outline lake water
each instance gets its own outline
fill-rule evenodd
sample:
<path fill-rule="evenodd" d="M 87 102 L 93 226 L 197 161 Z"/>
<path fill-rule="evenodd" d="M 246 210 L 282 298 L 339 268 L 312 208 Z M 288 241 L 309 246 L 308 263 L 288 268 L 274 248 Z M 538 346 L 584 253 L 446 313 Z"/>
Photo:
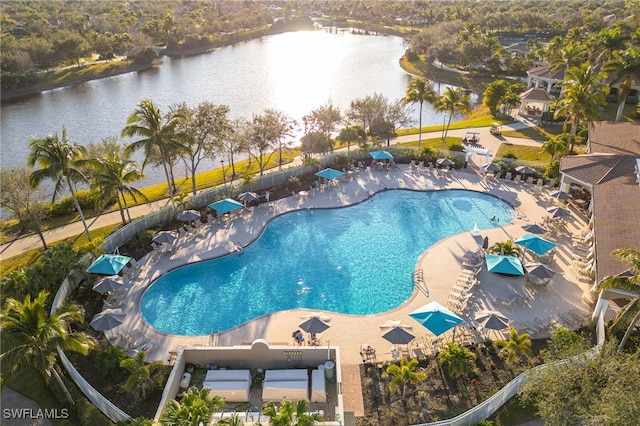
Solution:
<path fill-rule="evenodd" d="M 128 118 L 142 99 L 152 99 L 164 114 L 172 104 L 184 102 L 193 107 L 203 101 L 229 105 L 231 118 L 250 118 L 268 108 L 275 108 L 298 120 L 313 109 L 330 101 L 345 112 L 352 100 L 379 93 L 392 100 L 403 98 L 410 77 L 398 64 L 405 50 L 402 38 L 390 36 L 376 36 L 319 30 L 280 34 L 221 48 L 210 53 L 184 58 L 163 58 L 164 63 L 155 69 L 116 76 L 49 91 L 3 104 L 1 110 L 1 130 L 0 167 L 24 164 L 30 137 L 59 133 L 65 123 L 71 141 L 85 144 L 113 136 L 118 137 Z M 442 117 L 425 104 L 423 108 L 423 124 L 442 124 Z M 137 186 L 164 181 L 162 170 L 147 169 L 145 181 L 138 182 Z M 199 171 L 220 165 L 219 161 L 209 161 L 200 165 Z M 185 167 L 177 166 L 176 177 L 183 176 Z M 442 91 L 446 86 L 435 84 L 434 89 Z M 417 126 L 418 108 L 416 104 L 414 115 Z M 135 159 L 142 160 L 141 153 Z"/>

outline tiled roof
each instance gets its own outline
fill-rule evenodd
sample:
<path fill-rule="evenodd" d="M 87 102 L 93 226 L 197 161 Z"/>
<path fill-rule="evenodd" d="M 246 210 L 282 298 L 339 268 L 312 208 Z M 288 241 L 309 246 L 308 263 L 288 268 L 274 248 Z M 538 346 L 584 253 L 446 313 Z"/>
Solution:
<path fill-rule="evenodd" d="M 527 71 L 527 74 L 536 76 L 541 78 L 550 79 L 561 81 L 565 80 L 564 79 L 564 74 L 565 74 L 564 70 L 557 71 L 553 73 L 549 71 L 549 66 L 545 65 L 544 66 L 540 66 L 532 68 Z"/>
<path fill-rule="evenodd" d="M 615 249 L 626 248 L 640 250 L 640 186 L 636 181 L 634 167 L 640 154 L 640 125 L 632 123 L 599 123 L 589 132 L 590 154 L 579 156 L 566 156 L 561 159 L 561 172 L 569 177 L 592 186 L 592 198 L 593 218 L 596 242 L 597 282 L 608 276 L 618 275 L 628 269 L 626 265 L 611 254 Z"/>
<path fill-rule="evenodd" d="M 545 90 L 538 88 L 530 88 L 525 92 L 520 95 L 520 98 L 524 100 L 541 101 L 550 101 L 555 98 Z"/>
<path fill-rule="evenodd" d="M 625 122 L 627 123 L 616 123 L 603 122 L 599 123 L 595 123 L 593 128 L 589 132 L 589 142 L 590 152 L 595 153 L 605 153 L 631 155 L 640 157 L 640 124 Z"/>

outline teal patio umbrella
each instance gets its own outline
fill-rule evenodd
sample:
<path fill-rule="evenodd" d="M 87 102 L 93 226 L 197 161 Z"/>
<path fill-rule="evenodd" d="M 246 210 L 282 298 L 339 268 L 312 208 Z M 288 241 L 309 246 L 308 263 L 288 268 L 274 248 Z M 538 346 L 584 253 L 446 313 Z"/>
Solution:
<path fill-rule="evenodd" d="M 232 199 L 228 198 L 209 204 L 209 207 L 217 211 L 218 213 L 223 214 L 234 210 L 242 207 L 244 205 Z"/>
<path fill-rule="evenodd" d="M 556 247 L 556 244 L 548 240 L 536 235 L 530 234 L 526 234 L 514 241 L 517 244 L 526 248 L 527 249 L 532 251 L 537 254 L 542 255 L 546 253 L 550 250 Z"/>
<path fill-rule="evenodd" d="M 485 254 L 485 259 L 489 273 L 490 272 L 503 275 L 516 276 L 524 276 L 525 274 L 521 261 L 517 257 L 491 254 Z"/>
<path fill-rule="evenodd" d="M 427 304 L 408 314 L 420 323 L 436 336 L 439 336 L 453 327 L 466 321 L 448 309 L 437 302 L 433 301 Z"/>
<path fill-rule="evenodd" d="M 333 180 L 342 176 L 343 172 L 331 168 L 327 168 L 315 173 L 315 177 L 316 176 L 330 180 Z"/>
<path fill-rule="evenodd" d="M 387 151 L 383 150 L 378 150 L 380 151 L 376 151 L 370 152 L 370 156 L 375 160 L 377 161 L 382 160 L 390 160 L 394 159 L 393 155 Z"/>
<path fill-rule="evenodd" d="M 87 271 L 91 273 L 103 275 L 117 275 L 132 259 L 131 257 L 111 254 L 102 254 L 90 265 Z"/>

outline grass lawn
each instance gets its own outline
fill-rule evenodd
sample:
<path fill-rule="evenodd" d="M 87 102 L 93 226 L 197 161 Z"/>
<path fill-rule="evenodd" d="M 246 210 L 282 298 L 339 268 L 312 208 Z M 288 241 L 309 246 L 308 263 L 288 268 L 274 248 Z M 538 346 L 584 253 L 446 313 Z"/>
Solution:
<path fill-rule="evenodd" d="M 488 420 L 492 420 L 496 426 L 507 426 L 518 425 L 533 420 L 539 419 L 536 413 L 536 408 L 532 405 L 527 405 L 523 406 L 518 399 L 515 397 L 511 399 L 492 416 Z"/>
<path fill-rule="evenodd" d="M 526 146 L 522 145 L 517 145 L 506 143 L 502 143 L 495 156 L 498 157 L 503 157 L 508 154 L 513 154 L 520 160 L 541 162 L 548 163 L 552 160 L 549 154 L 542 152 L 539 147 Z"/>

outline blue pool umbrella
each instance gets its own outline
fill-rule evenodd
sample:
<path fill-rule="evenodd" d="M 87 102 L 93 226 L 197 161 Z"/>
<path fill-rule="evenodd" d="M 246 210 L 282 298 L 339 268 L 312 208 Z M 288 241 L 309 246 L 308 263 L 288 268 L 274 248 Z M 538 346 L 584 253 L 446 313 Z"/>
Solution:
<path fill-rule="evenodd" d="M 227 198 L 213 203 L 208 206 L 218 212 L 218 213 L 223 214 L 242 207 L 244 205 L 232 199 Z"/>
<path fill-rule="evenodd" d="M 526 234 L 514 241 L 515 243 L 528 249 L 536 253 L 537 254 L 542 255 L 546 253 L 550 250 L 557 246 L 556 244 L 539 236 L 531 234 Z"/>
<path fill-rule="evenodd" d="M 489 272 L 508 275 L 519 276 L 524 276 L 525 274 L 521 261 L 517 257 L 491 254 L 485 254 L 485 258 L 487 266 Z"/>
<path fill-rule="evenodd" d="M 90 265 L 87 271 L 91 273 L 103 275 L 117 275 L 132 259 L 131 257 L 109 254 L 102 254 Z"/>
<path fill-rule="evenodd" d="M 327 168 L 315 173 L 316 176 L 327 179 L 332 180 L 338 178 L 343 175 L 343 172 L 330 168 Z"/>
<path fill-rule="evenodd" d="M 463 319 L 442 305 L 434 301 L 408 314 L 415 319 L 435 335 L 439 336 L 451 328 L 464 322 Z"/>
<path fill-rule="evenodd" d="M 375 160 L 391 160 L 394 158 L 392 154 L 387 151 L 383 150 L 378 150 L 380 151 L 376 151 L 370 152 L 370 156 Z"/>

